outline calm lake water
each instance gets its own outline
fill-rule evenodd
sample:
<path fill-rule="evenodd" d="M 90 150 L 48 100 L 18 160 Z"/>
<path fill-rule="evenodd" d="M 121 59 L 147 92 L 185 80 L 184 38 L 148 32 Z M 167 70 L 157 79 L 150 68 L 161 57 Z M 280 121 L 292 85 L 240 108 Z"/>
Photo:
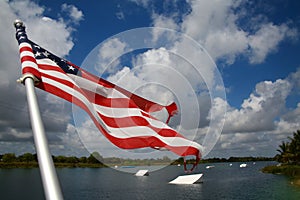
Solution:
<path fill-rule="evenodd" d="M 206 169 L 207 164 L 200 164 L 197 171 L 203 173 L 202 183 L 191 185 L 173 185 L 167 183 L 183 173 L 183 167 L 171 166 L 152 172 L 146 177 L 137 177 L 132 174 L 122 172 L 107 168 L 62 168 L 57 170 L 63 193 L 65 199 L 73 200 L 92 199 L 123 199 L 121 200 L 148 199 L 154 200 L 157 199 L 171 200 L 180 199 L 191 200 L 210 199 L 215 200 L 219 199 L 238 200 L 273 199 L 296 200 L 300 200 L 300 188 L 291 185 L 290 181 L 287 177 L 280 175 L 264 174 L 259 171 L 262 167 L 273 163 L 267 162 L 257 162 L 254 165 L 251 161 L 246 168 L 239 168 L 240 163 L 235 163 L 231 166 L 227 163 L 209 164 L 215 166 L 214 168 Z M 38 169 L 0 169 L 0 199 L 7 199 L 11 200 L 16 199 L 44 199 L 44 194 Z M 133 171 L 138 171 L 139 168 L 129 168 Z M 142 168 L 147 170 L 147 167 Z"/>

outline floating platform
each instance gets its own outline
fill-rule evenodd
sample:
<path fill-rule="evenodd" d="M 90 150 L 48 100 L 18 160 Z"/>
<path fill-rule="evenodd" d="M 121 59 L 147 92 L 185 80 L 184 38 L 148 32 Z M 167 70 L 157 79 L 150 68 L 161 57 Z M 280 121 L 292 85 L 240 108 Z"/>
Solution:
<path fill-rule="evenodd" d="M 140 170 L 134 175 L 137 176 L 149 176 L 149 171 L 147 170 Z"/>
<path fill-rule="evenodd" d="M 191 175 L 185 175 L 179 176 L 175 179 L 169 182 L 171 184 L 192 184 L 199 183 L 201 178 L 204 175 L 202 174 L 193 174 Z"/>
<path fill-rule="evenodd" d="M 247 164 L 245 163 L 241 164 L 240 163 L 240 168 L 244 168 L 247 167 Z"/>

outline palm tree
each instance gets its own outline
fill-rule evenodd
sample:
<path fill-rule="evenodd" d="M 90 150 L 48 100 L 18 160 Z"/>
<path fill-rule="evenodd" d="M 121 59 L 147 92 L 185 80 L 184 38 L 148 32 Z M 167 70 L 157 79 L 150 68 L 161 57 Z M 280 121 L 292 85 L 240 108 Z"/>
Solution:
<path fill-rule="evenodd" d="M 276 150 L 281 154 L 283 154 L 287 152 L 288 151 L 289 143 L 287 142 L 281 141 L 283 142 L 279 145 L 279 149 Z"/>
<path fill-rule="evenodd" d="M 285 163 L 289 161 L 288 154 L 289 156 L 289 143 L 287 142 L 281 141 L 283 142 L 279 145 L 279 149 L 276 150 L 281 154 L 278 154 L 276 155 L 278 162 Z"/>
<path fill-rule="evenodd" d="M 292 155 L 293 155 L 292 160 L 295 163 L 300 163 L 300 130 L 297 130 L 297 131 L 293 133 L 293 138 L 289 137 L 290 141 L 291 141 L 289 146 L 289 150 Z"/>
<path fill-rule="evenodd" d="M 279 145 L 279 149 L 276 150 L 281 154 L 277 154 L 276 157 L 279 162 L 284 163 L 300 164 L 300 130 L 297 130 L 297 131 L 293 133 L 293 137 L 289 137 L 287 138 L 291 141 L 289 142 L 284 142 L 284 141 Z"/>

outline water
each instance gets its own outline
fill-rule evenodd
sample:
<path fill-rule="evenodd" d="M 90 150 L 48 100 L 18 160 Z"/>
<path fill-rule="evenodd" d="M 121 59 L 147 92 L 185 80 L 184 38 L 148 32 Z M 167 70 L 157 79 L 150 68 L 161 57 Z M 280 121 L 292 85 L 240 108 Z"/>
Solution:
<path fill-rule="evenodd" d="M 290 185 L 290 181 L 287 177 L 280 175 L 265 174 L 258 171 L 264 166 L 271 163 L 266 162 L 256 162 L 256 164 L 248 163 L 248 167 L 244 168 L 240 168 L 239 163 L 235 163 L 231 166 L 227 163 L 216 163 L 214 168 L 206 169 L 207 165 L 202 164 L 198 167 L 197 171 L 205 174 L 202 178 L 203 183 L 191 185 L 173 185 L 167 183 L 183 173 L 182 167 L 172 166 L 156 171 L 150 173 L 149 177 L 137 177 L 131 174 L 118 171 L 108 168 L 66 168 L 56 169 L 61 183 L 63 194 L 65 199 L 73 200 L 92 199 L 120 199 L 124 200 L 145 199 L 162 199 L 166 200 L 170 199 L 174 200 L 179 199 L 191 200 L 208 199 L 248 200 L 265 199 L 283 199 L 287 200 L 300 199 L 300 188 Z M 39 173 L 39 169 L 0 169 L 0 199 L 7 199 L 11 200 L 18 199 L 44 199 L 44 195 Z M 129 168 L 133 171 L 137 171 L 139 168 Z"/>

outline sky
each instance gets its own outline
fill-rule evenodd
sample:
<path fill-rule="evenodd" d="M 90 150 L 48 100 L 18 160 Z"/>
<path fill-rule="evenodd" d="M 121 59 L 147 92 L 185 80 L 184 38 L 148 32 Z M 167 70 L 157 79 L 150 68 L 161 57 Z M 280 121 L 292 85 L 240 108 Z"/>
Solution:
<path fill-rule="evenodd" d="M 25 87 L 15 82 L 21 75 L 19 54 L 13 23 L 16 19 L 20 19 L 25 23 L 28 36 L 31 40 L 52 52 L 95 74 L 149 99 L 165 104 L 175 101 L 179 106 L 180 113 L 171 120 L 170 125 L 181 133 L 206 147 L 205 157 L 257 156 L 274 156 L 279 144 L 300 127 L 300 39 L 300 2 L 292 0 L 274 0 L 270 1 L 256 0 L 168 0 L 164 1 L 136 0 L 124 0 L 98 1 L 94 3 L 87 3 L 83 1 L 32 1 L 28 0 L 16 1 L 0 0 L 0 95 L 0 154 L 11 152 L 18 154 L 35 151 L 27 106 Z M 105 157 L 120 155 L 142 157 L 153 151 L 125 152 L 111 145 L 93 126 L 90 120 L 75 107 L 63 100 L 39 90 L 37 94 L 41 112 L 50 146 L 51 153 L 55 155 L 72 155 L 79 156 L 86 155 L 95 150 Z M 163 112 L 157 116 L 163 118 Z M 83 119 L 87 120 L 83 123 L 78 122 Z M 155 156 L 162 154 L 154 152 Z"/>

